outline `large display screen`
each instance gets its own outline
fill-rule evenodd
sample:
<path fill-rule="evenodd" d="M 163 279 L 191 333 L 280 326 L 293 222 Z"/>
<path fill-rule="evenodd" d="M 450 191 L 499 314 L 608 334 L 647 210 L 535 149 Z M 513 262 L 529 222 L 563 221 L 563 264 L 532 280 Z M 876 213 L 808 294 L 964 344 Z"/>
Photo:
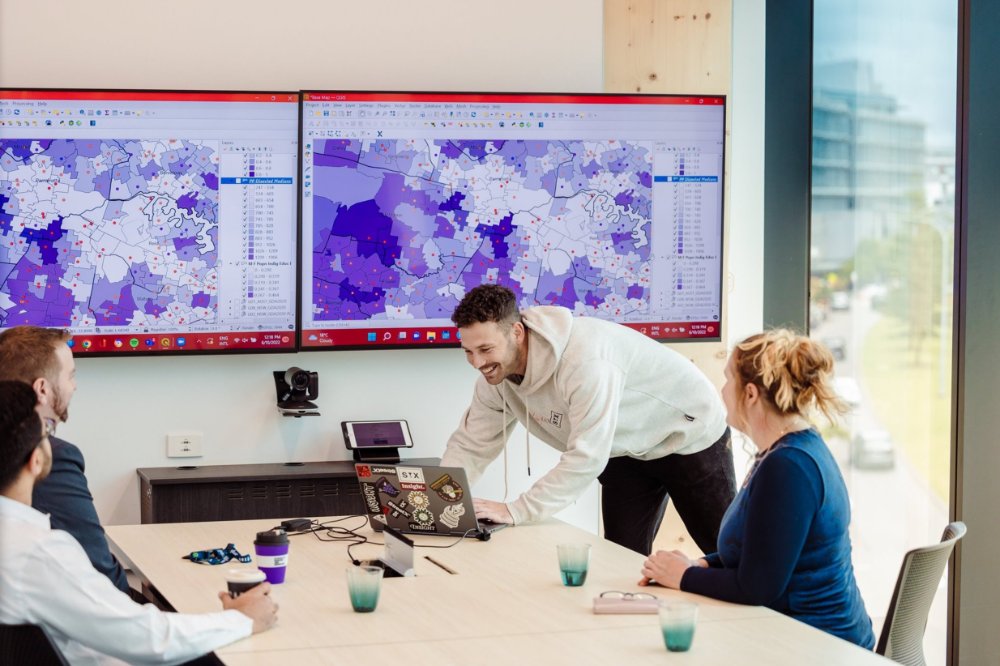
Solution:
<path fill-rule="evenodd" d="M 360 93 L 307 90 L 303 96 L 301 349 L 455 345 L 458 337 L 449 317 L 463 296 L 476 285 L 497 282 L 514 290 L 522 307 L 561 304 L 579 315 L 612 319 L 659 340 L 718 340 L 721 335 L 725 97 L 716 96 Z"/>
<path fill-rule="evenodd" d="M 71 329 L 76 354 L 170 353 L 200 351 L 286 351 L 296 348 L 298 155 L 299 93 L 277 92 L 256 93 L 47 90 L 0 90 L 0 329 L 27 324 Z"/>

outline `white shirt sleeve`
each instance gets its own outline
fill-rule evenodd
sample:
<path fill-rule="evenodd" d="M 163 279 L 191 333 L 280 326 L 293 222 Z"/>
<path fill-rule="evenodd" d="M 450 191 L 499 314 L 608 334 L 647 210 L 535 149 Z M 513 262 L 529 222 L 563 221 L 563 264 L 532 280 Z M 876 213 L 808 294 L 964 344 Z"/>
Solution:
<path fill-rule="evenodd" d="M 46 538 L 38 541 L 26 559 L 14 588 L 3 593 L 17 595 L 28 622 L 44 626 L 51 631 L 69 661 L 73 664 L 72 654 L 82 645 L 132 664 L 168 664 L 184 662 L 250 635 L 253 624 L 251 618 L 235 610 L 193 615 L 164 612 L 151 605 L 137 604 L 93 568 L 79 544 L 69 534 L 53 530 Z"/>

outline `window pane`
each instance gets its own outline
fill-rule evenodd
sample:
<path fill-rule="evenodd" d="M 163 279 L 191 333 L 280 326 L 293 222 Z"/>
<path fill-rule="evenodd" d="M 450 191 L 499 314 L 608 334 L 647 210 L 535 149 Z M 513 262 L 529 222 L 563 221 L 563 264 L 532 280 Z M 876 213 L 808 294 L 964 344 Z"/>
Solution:
<path fill-rule="evenodd" d="M 815 0 L 814 47 L 810 335 L 826 342 L 836 356 L 836 386 L 852 409 L 840 423 L 826 427 L 827 440 L 840 463 L 852 497 L 852 535 L 857 579 L 877 633 L 881 628 L 904 551 L 939 540 L 948 518 L 955 133 L 957 4 L 954 0 Z M 928 664 L 945 664 L 946 597 L 942 580 L 924 638 Z"/>

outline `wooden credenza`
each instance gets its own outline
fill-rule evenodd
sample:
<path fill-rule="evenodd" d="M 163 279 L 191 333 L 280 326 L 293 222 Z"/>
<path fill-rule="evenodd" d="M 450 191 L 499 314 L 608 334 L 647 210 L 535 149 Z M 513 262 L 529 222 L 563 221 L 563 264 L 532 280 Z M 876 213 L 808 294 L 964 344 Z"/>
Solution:
<path fill-rule="evenodd" d="M 141 515 L 141 523 L 192 522 L 363 514 L 365 510 L 355 474 L 353 460 L 286 465 L 282 463 L 138 468 Z M 437 465 L 438 459 L 414 459 L 403 463 Z"/>

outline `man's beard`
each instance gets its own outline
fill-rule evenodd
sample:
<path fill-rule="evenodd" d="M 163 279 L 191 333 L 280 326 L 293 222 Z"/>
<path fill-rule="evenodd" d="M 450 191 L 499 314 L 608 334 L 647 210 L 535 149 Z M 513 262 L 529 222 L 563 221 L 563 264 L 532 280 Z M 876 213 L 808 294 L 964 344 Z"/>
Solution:
<path fill-rule="evenodd" d="M 53 391 L 53 402 L 52 409 L 59 421 L 65 423 L 68 419 L 68 402 L 64 402 L 60 389 L 54 388 Z"/>

